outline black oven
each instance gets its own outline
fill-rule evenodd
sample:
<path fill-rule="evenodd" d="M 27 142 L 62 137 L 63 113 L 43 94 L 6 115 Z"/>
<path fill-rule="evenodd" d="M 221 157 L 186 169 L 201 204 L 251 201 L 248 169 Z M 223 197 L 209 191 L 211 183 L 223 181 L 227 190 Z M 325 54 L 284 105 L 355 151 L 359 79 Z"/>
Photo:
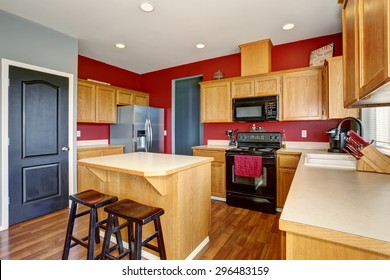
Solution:
<path fill-rule="evenodd" d="M 262 97 L 241 98 L 232 100 L 232 115 L 233 121 L 248 121 L 252 122 L 269 121 L 278 121 L 278 96 L 264 96 Z"/>
<path fill-rule="evenodd" d="M 237 148 L 229 149 L 226 154 L 226 201 L 228 205 L 243 208 L 269 213 L 276 213 L 276 151 L 281 147 L 280 138 L 280 133 L 254 132 L 249 133 L 238 133 L 237 138 Z M 261 157 L 261 177 L 236 176 L 235 172 L 235 155 L 246 155 L 252 157 Z"/>

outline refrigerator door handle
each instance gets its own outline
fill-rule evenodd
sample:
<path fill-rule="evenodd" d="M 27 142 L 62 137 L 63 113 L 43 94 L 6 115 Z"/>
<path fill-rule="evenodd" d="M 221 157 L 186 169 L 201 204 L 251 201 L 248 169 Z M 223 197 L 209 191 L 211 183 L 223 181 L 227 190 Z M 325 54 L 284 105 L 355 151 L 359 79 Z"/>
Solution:
<path fill-rule="evenodd" d="M 150 146 L 149 150 L 150 152 L 152 151 L 153 135 L 153 131 L 151 121 L 149 118 L 149 130 L 150 136 L 149 134 L 150 138 L 150 144 L 149 142 Z"/>
<path fill-rule="evenodd" d="M 149 148 L 149 130 L 148 119 L 146 119 L 145 122 L 145 135 L 146 133 L 145 138 L 146 142 L 145 147 L 145 152 L 148 152 Z"/>

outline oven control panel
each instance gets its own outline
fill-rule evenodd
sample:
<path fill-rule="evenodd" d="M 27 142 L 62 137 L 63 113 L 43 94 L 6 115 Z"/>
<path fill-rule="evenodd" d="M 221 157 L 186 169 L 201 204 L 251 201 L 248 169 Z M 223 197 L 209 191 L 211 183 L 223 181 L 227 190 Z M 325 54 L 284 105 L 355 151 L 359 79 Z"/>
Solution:
<path fill-rule="evenodd" d="M 273 143 L 277 143 L 281 142 L 281 133 L 277 132 L 239 132 L 237 135 L 237 141 L 240 142 L 252 142 Z"/>

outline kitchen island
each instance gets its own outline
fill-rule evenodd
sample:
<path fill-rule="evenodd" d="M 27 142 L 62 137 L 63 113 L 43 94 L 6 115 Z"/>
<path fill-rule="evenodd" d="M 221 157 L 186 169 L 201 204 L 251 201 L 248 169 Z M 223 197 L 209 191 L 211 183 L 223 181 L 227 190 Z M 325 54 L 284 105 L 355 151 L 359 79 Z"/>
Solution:
<path fill-rule="evenodd" d="M 78 161 L 78 169 L 83 171 L 78 179 L 78 191 L 93 189 L 105 193 L 118 196 L 119 199 L 127 198 L 147 205 L 164 208 L 165 213 L 161 218 L 164 240 L 168 259 L 192 259 L 209 241 L 208 235 L 210 228 L 210 216 L 211 202 L 210 198 L 211 186 L 211 164 L 212 158 L 162 154 L 140 152 L 83 159 Z M 152 223 L 145 226 L 144 235 L 150 234 L 154 229 Z"/>
<path fill-rule="evenodd" d="M 300 150 L 289 150 L 302 153 L 279 223 L 279 228 L 286 233 L 283 246 L 286 250 L 286 259 L 318 259 L 322 260 L 329 259 L 390 259 L 390 175 L 337 168 L 315 167 L 304 164 L 306 153 L 326 153 L 326 151 Z M 282 148 L 279 152 L 285 151 Z"/>

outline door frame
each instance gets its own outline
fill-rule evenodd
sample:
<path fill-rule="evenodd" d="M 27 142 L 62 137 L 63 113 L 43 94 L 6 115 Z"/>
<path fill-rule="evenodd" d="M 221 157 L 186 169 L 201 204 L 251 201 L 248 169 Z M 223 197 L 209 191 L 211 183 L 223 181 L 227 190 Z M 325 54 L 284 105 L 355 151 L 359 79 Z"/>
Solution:
<path fill-rule="evenodd" d="M 74 121 L 74 110 L 73 106 L 74 102 L 74 75 L 69 73 L 63 72 L 29 64 L 2 58 L 1 61 L 1 79 L 2 83 L 1 96 L 1 146 L 1 175 L 1 218 L 0 231 L 8 229 L 9 225 L 9 169 L 8 164 L 9 157 L 8 148 L 9 136 L 8 132 L 9 92 L 9 67 L 13 66 L 60 76 L 68 78 L 68 144 L 70 149 L 68 161 L 69 183 L 69 194 L 74 193 L 74 167 L 75 165 L 74 160 L 75 156 L 74 133 L 75 128 Z"/>
<path fill-rule="evenodd" d="M 171 115 L 171 128 L 172 126 L 171 133 L 171 144 L 172 154 L 175 154 L 175 106 L 176 86 L 176 82 L 178 81 L 191 79 L 198 78 L 203 78 L 203 74 L 198 74 L 200 75 L 196 75 L 182 78 L 174 79 L 173 78 L 172 83 L 171 110 L 172 110 Z M 201 126 L 200 137 L 201 143 L 203 143 L 203 127 L 201 123 Z"/>

